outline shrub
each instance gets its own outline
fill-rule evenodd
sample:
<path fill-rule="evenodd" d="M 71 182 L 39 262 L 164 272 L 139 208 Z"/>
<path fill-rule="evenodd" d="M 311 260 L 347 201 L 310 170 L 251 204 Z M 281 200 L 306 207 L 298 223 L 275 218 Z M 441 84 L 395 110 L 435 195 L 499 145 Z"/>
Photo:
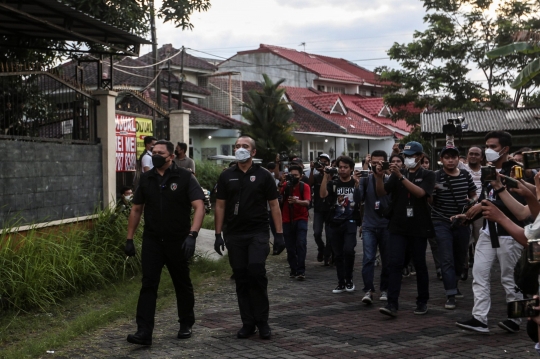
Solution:
<path fill-rule="evenodd" d="M 212 192 L 214 187 L 215 186 L 222 171 L 227 166 L 223 165 L 219 165 L 213 162 L 209 161 L 196 161 L 196 176 L 198 181 L 202 187 Z"/>

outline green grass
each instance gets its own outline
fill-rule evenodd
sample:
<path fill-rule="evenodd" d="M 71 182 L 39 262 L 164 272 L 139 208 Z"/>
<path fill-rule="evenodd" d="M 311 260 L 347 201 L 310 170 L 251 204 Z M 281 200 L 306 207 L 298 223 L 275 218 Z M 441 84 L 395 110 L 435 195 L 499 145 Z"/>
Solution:
<path fill-rule="evenodd" d="M 0 314 L 0 358 L 5 359 L 31 358 L 45 355 L 47 350 L 57 350 L 69 344 L 76 343 L 79 337 L 96 329 L 107 325 L 117 320 L 130 321 L 134 319 L 140 286 L 140 276 L 135 276 L 127 280 L 100 290 L 89 291 L 82 295 L 72 297 L 64 301 L 59 305 L 53 305 L 45 310 L 37 310 L 26 312 L 11 310 Z M 191 276 L 196 294 L 209 290 L 213 287 L 205 284 L 228 278 L 231 272 L 227 259 L 223 258 L 217 261 L 213 261 L 206 258 L 198 257 L 191 266 Z M 158 298 L 158 309 L 172 305 L 175 299 L 173 286 L 168 271 L 163 271 Z"/>
<path fill-rule="evenodd" d="M 202 228 L 210 230 L 214 230 L 215 229 L 214 214 L 213 210 L 208 214 L 206 214 L 203 220 L 202 227 Z"/>
<path fill-rule="evenodd" d="M 219 165 L 212 161 L 207 160 L 205 161 L 196 161 L 196 177 L 200 185 L 207 190 L 212 191 L 217 182 L 220 175 L 223 169 L 227 167 L 226 165 Z"/>

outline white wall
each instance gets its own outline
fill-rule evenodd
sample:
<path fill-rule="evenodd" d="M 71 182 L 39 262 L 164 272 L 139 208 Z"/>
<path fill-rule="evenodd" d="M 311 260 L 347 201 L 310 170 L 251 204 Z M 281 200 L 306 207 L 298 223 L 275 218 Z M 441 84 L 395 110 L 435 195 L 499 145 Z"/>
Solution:
<path fill-rule="evenodd" d="M 232 146 L 240 135 L 238 130 L 227 130 L 229 129 L 213 130 L 190 129 L 190 138 L 192 139 L 193 153 L 193 159 L 200 160 L 202 159 L 202 148 L 216 148 L 216 154 L 219 155 L 223 154 L 221 151 L 221 145 L 225 145 Z M 207 138 L 212 135 L 211 139 Z"/>

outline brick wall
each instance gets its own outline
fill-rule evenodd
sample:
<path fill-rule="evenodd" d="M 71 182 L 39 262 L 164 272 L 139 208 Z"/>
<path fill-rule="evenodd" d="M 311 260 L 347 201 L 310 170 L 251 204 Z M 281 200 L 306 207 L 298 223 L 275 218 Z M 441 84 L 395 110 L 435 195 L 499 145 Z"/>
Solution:
<path fill-rule="evenodd" d="M 102 189 L 102 166 L 101 145 L 68 145 L 64 144 L 18 141 L 0 141 L 0 228 L 8 226 L 16 220 L 18 225 L 46 222 L 93 214 L 95 209 L 100 206 Z"/>

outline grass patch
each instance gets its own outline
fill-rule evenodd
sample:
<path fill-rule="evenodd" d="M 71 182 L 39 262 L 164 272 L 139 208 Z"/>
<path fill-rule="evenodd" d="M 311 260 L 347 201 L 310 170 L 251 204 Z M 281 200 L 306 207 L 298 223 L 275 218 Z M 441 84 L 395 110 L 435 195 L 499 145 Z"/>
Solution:
<path fill-rule="evenodd" d="M 45 355 L 47 350 L 56 350 L 76 341 L 78 337 L 118 320 L 134 321 L 140 286 L 140 276 L 136 275 L 123 282 L 118 283 L 99 290 L 87 291 L 84 295 L 74 296 L 63 301 L 61 305 L 51 305 L 45 310 L 37 310 L 25 312 L 18 310 L 12 310 L 1 313 L 0 318 L 0 358 L 5 359 L 31 358 Z M 227 258 L 214 261 L 200 256 L 195 258 L 191 267 L 191 275 L 196 295 L 214 288 L 203 284 L 228 278 L 231 273 Z M 158 310 L 172 304 L 175 299 L 173 285 L 167 270 L 163 270 L 159 291 Z"/>
<path fill-rule="evenodd" d="M 214 214 L 214 210 L 212 209 L 210 213 L 205 215 L 204 220 L 203 218 L 202 228 L 210 230 L 215 230 Z"/>

